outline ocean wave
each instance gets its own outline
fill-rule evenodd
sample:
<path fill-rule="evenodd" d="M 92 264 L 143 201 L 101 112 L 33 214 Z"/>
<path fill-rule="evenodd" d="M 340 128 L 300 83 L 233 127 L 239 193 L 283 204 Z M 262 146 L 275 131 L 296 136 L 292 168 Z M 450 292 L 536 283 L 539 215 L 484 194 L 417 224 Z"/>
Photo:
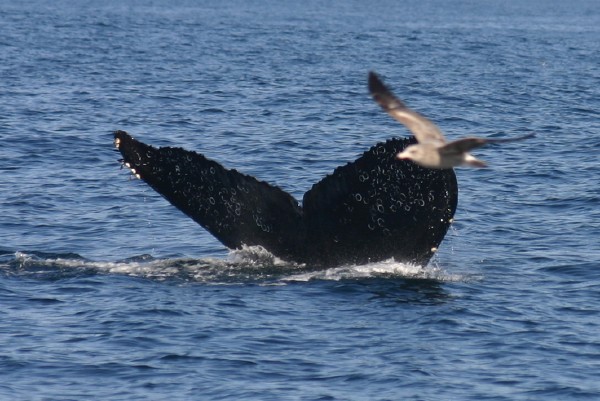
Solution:
<path fill-rule="evenodd" d="M 332 281 L 357 280 L 375 278 L 395 278 L 444 282 L 470 281 L 473 277 L 462 274 L 451 274 L 435 263 L 425 266 L 397 262 L 393 259 L 361 265 L 347 265 L 330 268 L 320 268 L 286 262 L 276 257 L 261 247 L 255 246 L 233 251 L 225 258 L 156 258 L 146 254 L 115 261 L 93 261 L 74 253 L 52 253 L 36 251 L 25 252 L 21 251 L 12 252 L 4 251 L 0 256 L 0 271 L 9 276 L 25 276 L 49 280 L 64 279 L 83 275 L 112 274 L 138 277 L 152 280 L 215 284 L 263 284 L 267 285 L 317 281 Z"/>

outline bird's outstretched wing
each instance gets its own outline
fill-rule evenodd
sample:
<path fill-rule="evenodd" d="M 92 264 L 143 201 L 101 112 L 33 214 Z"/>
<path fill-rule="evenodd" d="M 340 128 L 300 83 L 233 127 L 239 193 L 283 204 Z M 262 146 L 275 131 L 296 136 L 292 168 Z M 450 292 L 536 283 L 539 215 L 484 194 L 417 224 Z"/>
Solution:
<path fill-rule="evenodd" d="M 376 73 L 370 71 L 368 82 L 369 90 L 375 101 L 389 114 L 395 119 L 407 127 L 416 138 L 419 143 L 424 143 L 431 142 L 442 145 L 446 142 L 444 136 L 435 124 L 425 117 L 409 108 L 400 100 L 385 86 Z"/>
<path fill-rule="evenodd" d="M 440 154 L 443 155 L 456 154 L 468 152 L 473 149 L 489 144 L 505 143 L 519 141 L 533 137 L 536 134 L 528 134 L 521 137 L 500 139 L 486 138 L 470 137 L 457 140 L 446 144 L 439 149 Z"/>

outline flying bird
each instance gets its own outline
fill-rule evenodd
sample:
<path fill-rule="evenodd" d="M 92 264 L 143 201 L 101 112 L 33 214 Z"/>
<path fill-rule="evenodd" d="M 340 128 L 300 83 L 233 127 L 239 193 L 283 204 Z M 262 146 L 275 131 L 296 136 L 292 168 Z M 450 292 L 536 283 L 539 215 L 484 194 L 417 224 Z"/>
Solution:
<path fill-rule="evenodd" d="M 448 169 L 463 165 L 475 167 L 487 167 L 486 163 L 476 158 L 468 152 L 471 150 L 489 144 L 501 143 L 517 141 L 533 137 L 534 133 L 519 137 L 506 139 L 493 139 L 473 137 L 468 137 L 451 142 L 447 142 L 444 136 L 437 126 L 424 116 L 409 108 L 388 89 L 374 72 L 370 72 L 368 84 L 370 92 L 376 102 L 390 115 L 409 129 L 416 139 L 418 143 L 407 147 L 396 155 L 397 159 L 410 160 L 424 167 L 435 169 Z"/>

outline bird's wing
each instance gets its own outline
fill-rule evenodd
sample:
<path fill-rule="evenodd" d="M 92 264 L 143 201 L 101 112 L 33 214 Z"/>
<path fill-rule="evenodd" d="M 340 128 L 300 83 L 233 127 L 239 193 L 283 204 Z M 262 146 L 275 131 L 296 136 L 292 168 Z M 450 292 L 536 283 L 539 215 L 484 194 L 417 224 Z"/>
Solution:
<path fill-rule="evenodd" d="M 502 139 L 482 138 L 473 137 L 465 138 L 448 143 L 439 149 L 440 154 L 453 154 L 469 152 L 470 150 L 489 144 L 503 143 L 510 142 L 518 141 L 530 138 L 536 135 L 534 134 L 530 134 L 519 137 Z"/>
<path fill-rule="evenodd" d="M 440 148 L 439 149 L 440 155 L 462 154 L 476 148 L 483 146 L 488 143 L 488 139 L 473 137 L 468 137 L 470 138 L 465 138 L 448 143 Z"/>
<path fill-rule="evenodd" d="M 503 143 L 519 141 L 530 138 L 535 137 L 535 133 L 531 133 L 529 134 L 518 137 L 510 138 L 504 138 L 498 139 L 490 138 L 486 139 L 487 144 Z"/>
<path fill-rule="evenodd" d="M 441 145 L 446 142 L 443 135 L 436 125 L 425 117 L 407 107 L 404 103 L 394 96 L 392 92 L 388 89 L 374 72 L 370 72 L 368 82 L 369 86 L 369 90 L 375 101 L 389 114 L 395 119 L 407 127 L 416 138 L 419 143 L 433 142 Z"/>

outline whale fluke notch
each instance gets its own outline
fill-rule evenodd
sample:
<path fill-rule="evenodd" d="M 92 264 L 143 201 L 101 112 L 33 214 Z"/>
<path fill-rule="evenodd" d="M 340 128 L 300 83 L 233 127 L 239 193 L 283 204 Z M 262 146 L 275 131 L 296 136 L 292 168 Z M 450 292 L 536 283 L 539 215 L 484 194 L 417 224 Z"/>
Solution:
<path fill-rule="evenodd" d="M 454 170 L 430 170 L 409 162 L 394 160 L 395 155 L 414 142 L 414 139 L 393 139 L 376 145 L 355 161 L 338 168 L 305 193 L 301 207 L 296 199 L 282 189 L 232 169 L 228 169 L 198 153 L 174 147 L 157 148 L 140 142 L 123 131 L 115 131 L 115 144 L 123 157 L 123 164 L 130 168 L 135 176 L 144 181 L 176 207 L 206 229 L 228 248 L 236 249 L 246 245 L 260 245 L 281 259 L 320 267 L 347 264 L 360 264 L 394 258 L 398 261 L 426 264 L 444 238 L 456 209 L 458 192 Z"/>

